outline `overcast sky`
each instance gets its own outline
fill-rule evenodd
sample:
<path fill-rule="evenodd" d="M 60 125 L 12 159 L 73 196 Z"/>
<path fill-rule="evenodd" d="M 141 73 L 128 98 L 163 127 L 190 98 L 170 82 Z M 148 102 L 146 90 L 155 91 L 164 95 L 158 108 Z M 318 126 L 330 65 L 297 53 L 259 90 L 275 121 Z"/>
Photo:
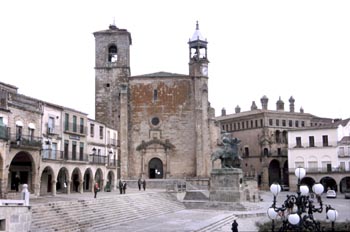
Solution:
<path fill-rule="evenodd" d="M 93 32 L 106 29 L 115 20 L 116 27 L 127 29 L 132 35 L 131 58 L 131 75 L 139 75 L 162 71 L 183 74 L 188 74 L 189 51 L 187 42 L 194 32 L 197 19 L 202 35 L 208 40 L 209 78 L 209 101 L 216 111 L 216 115 L 220 115 L 222 107 L 229 113 L 234 113 L 235 106 L 239 105 L 242 111 L 249 111 L 253 100 L 261 108 L 260 98 L 265 94 L 269 99 L 269 109 L 275 110 L 279 96 L 285 103 L 285 110 L 289 109 L 289 97 L 294 96 L 296 112 L 302 107 L 304 111 L 318 116 L 344 119 L 350 117 L 350 1 L 280 1 L 246 0 L 242 1 L 224 0 L 216 1 L 170 0 L 116 0 L 112 1 L 70 0 L 50 1 L 44 0 L 14 1 L 0 1 L 0 81 L 17 86 L 19 93 L 88 113 L 90 118 L 94 118 L 95 46 Z"/>

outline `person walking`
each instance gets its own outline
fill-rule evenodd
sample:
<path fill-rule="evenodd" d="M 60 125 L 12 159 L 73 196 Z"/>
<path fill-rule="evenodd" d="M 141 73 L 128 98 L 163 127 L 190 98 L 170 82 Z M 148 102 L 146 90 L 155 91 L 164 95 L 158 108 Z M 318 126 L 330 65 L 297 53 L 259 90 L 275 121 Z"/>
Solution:
<path fill-rule="evenodd" d="M 140 177 L 138 180 L 138 186 L 140 192 L 141 190 L 141 186 L 142 182 Z"/>
<path fill-rule="evenodd" d="M 98 197 L 97 196 L 97 191 L 98 193 L 100 189 L 98 183 L 96 182 L 94 186 L 94 198 Z"/>
<path fill-rule="evenodd" d="M 123 184 L 122 180 L 119 180 L 119 186 L 120 194 L 123 194 Z"/>
<path fill-rule="evenodd" d="M 146 188 L 146 180 L 144 178 L 142 182 L 143 189 L 145 192 Z"/>
<path fill-rule="evenodd" d="M 126 192 L 127 184 L 125 180 L 123 183 L 123 188 L 122 186 L 123 192 L 124 195 Z"/>
<path fill-rule="evenodd" d="M 231 227 L 232 232 L 238 232 L 238 224 L 235 219 L 234 222 L 232 224 L 232 229 Z"/>

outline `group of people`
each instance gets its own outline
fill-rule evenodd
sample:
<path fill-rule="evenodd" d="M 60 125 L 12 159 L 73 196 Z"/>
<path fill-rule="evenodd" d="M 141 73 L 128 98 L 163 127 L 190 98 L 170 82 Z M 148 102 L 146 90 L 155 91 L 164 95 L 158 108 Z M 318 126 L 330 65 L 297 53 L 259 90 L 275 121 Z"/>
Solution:
<path fill-rule="evenodd" d="M 126 181 L 119 180 L 118 187 L 121 195 L 126 193 L 127 183 Z M 145 192 L 146 188 L 146 180 L 144 179 L 139 178 L 138 181 L 138 187 L 141 192 L 141 186 Z M 99 184 L 96 182 L 94 186 L 94 198 L 98 197 L 97 196 L 97 194 L 100 190 Z"/>
<path fill-rule="evenodd" d="M 138 180 L 138 187 L 140 192 L 141 190 L 141 185 L 143 189 L 145 192 L 146 188 L 146 181 L 144 178 L 143 181 L 140 177 Z"/>

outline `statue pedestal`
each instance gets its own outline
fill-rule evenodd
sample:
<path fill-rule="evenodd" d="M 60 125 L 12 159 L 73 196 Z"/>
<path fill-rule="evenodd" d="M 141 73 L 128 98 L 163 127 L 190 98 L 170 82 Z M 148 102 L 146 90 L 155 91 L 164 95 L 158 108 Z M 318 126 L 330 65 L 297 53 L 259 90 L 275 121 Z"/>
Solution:
<path fill-rule="evenodd" d="M 211 173 L 210 188 L 210 192 L 209 199 L 210 201 L 225 202 L 240 202 L 244 200 L 242 188 L 241 188 L 243 180 L 243 173 L 241 169 L 237 168 L 224 168 L 220 169 L 213 169 Z"/>

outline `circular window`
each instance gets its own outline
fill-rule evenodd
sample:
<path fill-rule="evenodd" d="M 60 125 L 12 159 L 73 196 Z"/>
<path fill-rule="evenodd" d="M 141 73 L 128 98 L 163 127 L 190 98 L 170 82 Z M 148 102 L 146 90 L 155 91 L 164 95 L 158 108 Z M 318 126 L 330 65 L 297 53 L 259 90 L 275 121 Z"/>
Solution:
<path fill-rule="evenodd" d="M 154 119 L 153 117 L 151 121 L 152 125 L 157 126 L 158 125 L 160 121 L 158 117 L 154 117 Z"/>

